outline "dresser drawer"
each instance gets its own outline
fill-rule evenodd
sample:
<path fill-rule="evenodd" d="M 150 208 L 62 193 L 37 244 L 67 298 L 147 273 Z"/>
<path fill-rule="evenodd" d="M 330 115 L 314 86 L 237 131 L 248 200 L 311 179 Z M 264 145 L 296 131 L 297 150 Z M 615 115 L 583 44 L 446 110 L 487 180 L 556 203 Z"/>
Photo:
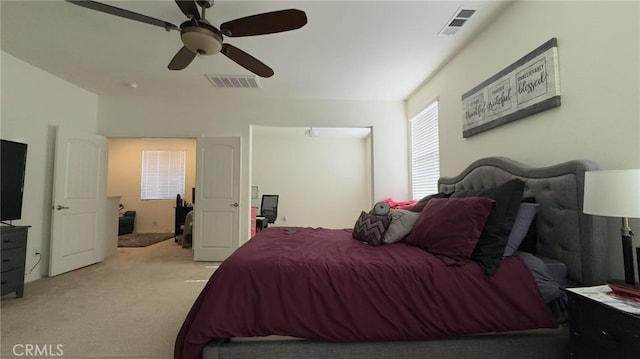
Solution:
<path fill-rule="evenodd" d="M 1 295 L 15 292 L 17 298 L 23 297 L 24 288 L 24 281 L 26 249 L 27 244 L 28 226 L 0 226 L 1 233 L 0 240 L 1 245 L 0 258 L 0 267 Z"/>
<path fill-rule="evenodd" d="M 1 250 L 16 248 L 26 247 L 26 229 L 22 228 L 3 228 L 2 233 L 0 238 L 1 246 Z"/>
<path fill-rule="evenodd" d="M 21 269 L 16 269 L 1 273 L 0 281 L 1 283 L 1 294 L 4 295 L 8 293 L 15 292 L 21 292 L 24 285 L 24 271 Z"/>
<path fill-rule="evenodd" d="M 25 255 L 26 247 L 20 248 L 14 248 L 0 251 L 1 270 L 4 274 L 4 272 L 18 268 L 23 268 L 25 264 Z"/>

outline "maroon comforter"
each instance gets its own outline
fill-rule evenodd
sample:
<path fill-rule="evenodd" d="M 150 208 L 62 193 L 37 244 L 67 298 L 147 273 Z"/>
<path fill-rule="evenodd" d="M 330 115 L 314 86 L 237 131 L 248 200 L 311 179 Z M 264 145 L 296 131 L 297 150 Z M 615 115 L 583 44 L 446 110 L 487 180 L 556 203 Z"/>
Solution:
<path fill-rule="evenodd" d="M 338 230 L 291 227 L 271 227 L 261 232 L 231 255 L 212 276 L 192 307 L 177 337 L 174 355 L 176 359 L 200 359 L 202 349 L 210 339 L 220 338 L 263 336 L 277 334 L 325 341 L 382 341 L 436 338 L 476 333 L 495 332 L 557 326 L 551 313 L 545 305 L 533 278 L 526 266 L 516 257 L 507 258 L 493 277 L 487 277 L 476 263 L 471 261 L 461 266 L 450 266 L 424 250 L 399 243 L 377 247 L 370 246 L 351 238 L 351 230 Z"/>

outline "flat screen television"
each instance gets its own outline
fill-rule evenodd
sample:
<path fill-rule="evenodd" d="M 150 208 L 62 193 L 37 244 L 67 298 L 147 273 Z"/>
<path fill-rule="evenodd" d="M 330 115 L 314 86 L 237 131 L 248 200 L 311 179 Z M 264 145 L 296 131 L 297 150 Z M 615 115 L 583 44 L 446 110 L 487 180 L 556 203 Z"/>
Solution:
<path fill-rule="evenodd" d="M 26 163 L 27 149 L 27 144 L 2 139 L 0 142 L 0 180 L 1 184 L 0 211 L 1 220 L 16 220 L 21 218 Z"/>

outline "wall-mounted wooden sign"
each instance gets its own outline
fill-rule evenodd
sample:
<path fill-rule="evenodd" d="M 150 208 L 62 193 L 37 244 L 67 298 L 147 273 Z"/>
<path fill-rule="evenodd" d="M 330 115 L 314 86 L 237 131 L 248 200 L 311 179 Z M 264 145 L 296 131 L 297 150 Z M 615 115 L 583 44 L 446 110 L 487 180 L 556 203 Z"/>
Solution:
<path fill-rule="evenodd" d="M 463 137 L 466 138 L 544 110 L 560 106 L 560 94 L 557 43 L 557 39 L 553 38 L 545 43 L 506 68 L 462 95 L 463 115 Z"/>

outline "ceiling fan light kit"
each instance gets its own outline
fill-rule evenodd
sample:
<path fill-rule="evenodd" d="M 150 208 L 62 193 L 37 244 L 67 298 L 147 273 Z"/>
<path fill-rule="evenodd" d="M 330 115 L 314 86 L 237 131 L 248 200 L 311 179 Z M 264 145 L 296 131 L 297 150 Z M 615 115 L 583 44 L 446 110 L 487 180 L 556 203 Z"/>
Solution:
<path fill-rule="evenodd" d="M 234 37 L 262 35 L 293 30 L 303 27 L 307 22 L 306 14 L 300 10 L 292 9 L 269 12 L 245 17 L 229 21 L 222 24 L 218 30 L 205 19 L 205 10 L 213 5 L 213 0 L 175 0 L 179 8 L 189 20 L 182 23 L 179 27 L 171 23 L 127 10 L 94 1 L 77 1 L 67 0 L 67 2 L 89 9 L 161 27 L 168 31 L 173 30 L 181 30 L 181 39 L 184 45 L 176 54 L 167 66 L 171 70 L 181 70 L 187 67 L 197 55 L 212 55 L 220 53 L 246 69 L 261 77 L 271 77 L 274 73 L 272 69 L 254 57 L 230 44 L 223 42 L 223 36 Z M 202 9 L 200 14 L 198 6 Z"/>
<path fill-rule="evenodd" d="M 222 37 L 216 33 L 204 27 L 190 26 L 184 26 L 181 31 L 181 39 L 185 46 L 192 51 L 200 55 L 213 55 L 219 53 L 222 48 Z"/>

